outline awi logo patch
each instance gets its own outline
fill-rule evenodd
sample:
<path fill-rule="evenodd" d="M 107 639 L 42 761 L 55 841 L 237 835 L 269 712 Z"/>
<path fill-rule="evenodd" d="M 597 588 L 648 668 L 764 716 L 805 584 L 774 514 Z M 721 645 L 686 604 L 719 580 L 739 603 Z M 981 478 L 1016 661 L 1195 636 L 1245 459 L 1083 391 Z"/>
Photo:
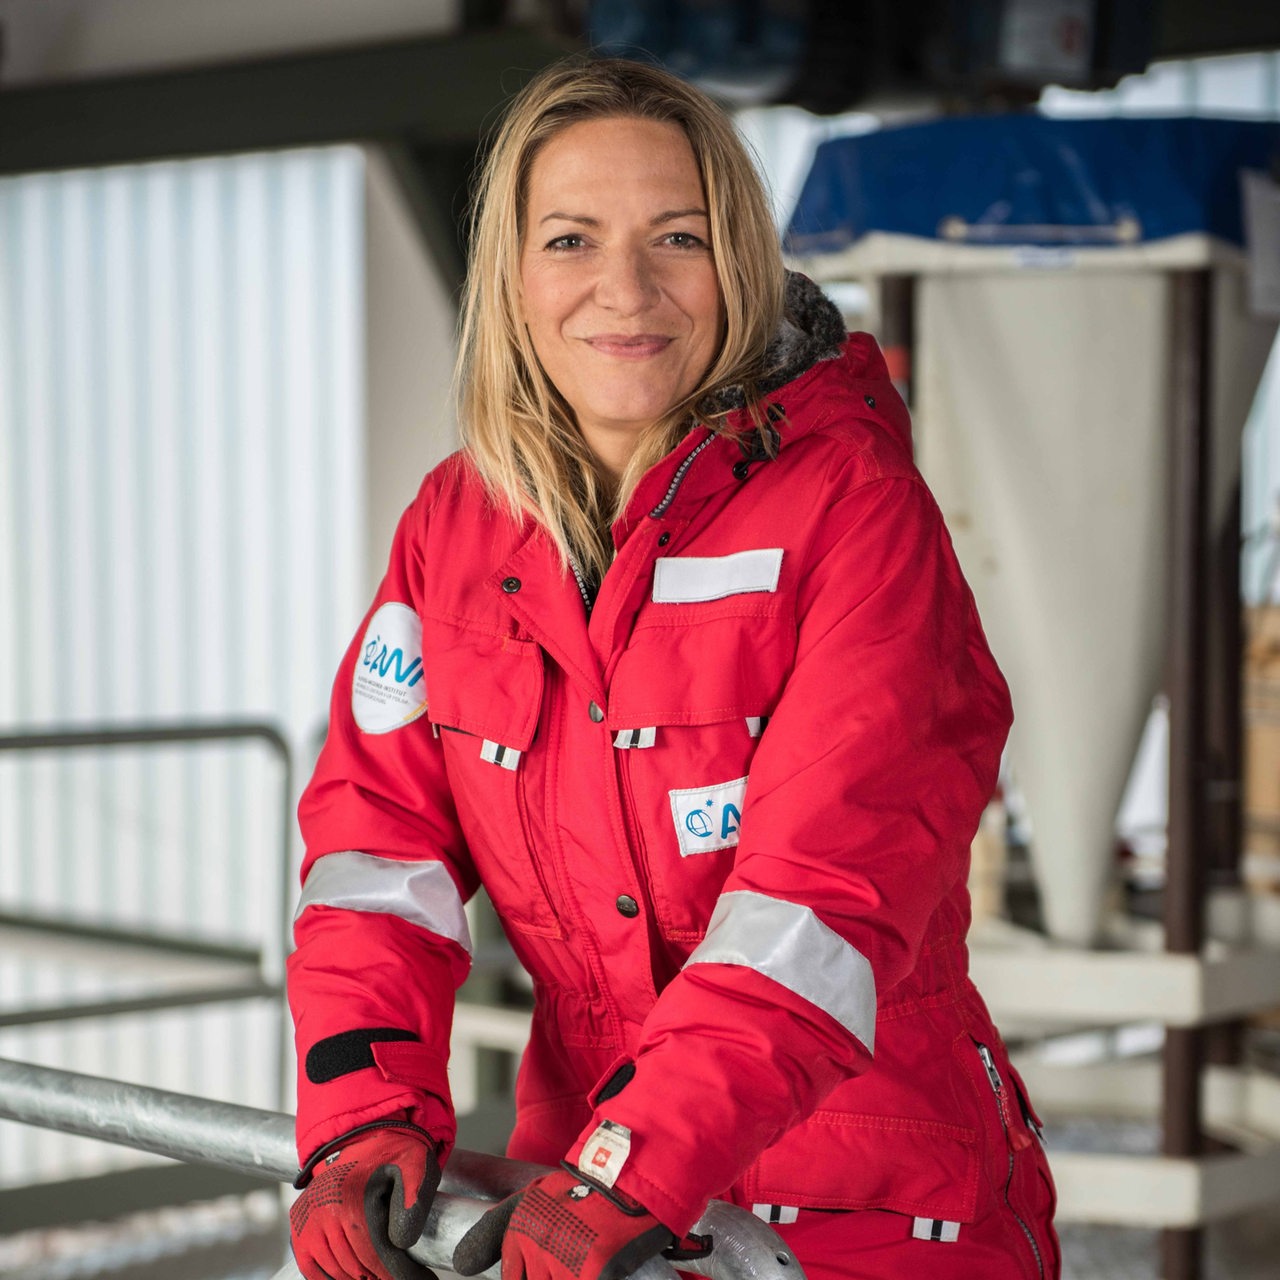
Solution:
<path fill-rule="evenodd" d="M 366 631 L 353 675 L 352 709 L 358 728 L 367 733 L 380 734 L 392 731 L 417 719 L 427 708 L 421 649 L 421 623 L 415 611 L 403 603 L 387 602 L 376 611 Z"/>
<path fill-rule="evenodd" d="M 739 843 L 739 831 L 748 777 L 738 779 L 708 787 L 671 790 L 669 794 L 681 856 L 688 856 L 734 847 Z"/>

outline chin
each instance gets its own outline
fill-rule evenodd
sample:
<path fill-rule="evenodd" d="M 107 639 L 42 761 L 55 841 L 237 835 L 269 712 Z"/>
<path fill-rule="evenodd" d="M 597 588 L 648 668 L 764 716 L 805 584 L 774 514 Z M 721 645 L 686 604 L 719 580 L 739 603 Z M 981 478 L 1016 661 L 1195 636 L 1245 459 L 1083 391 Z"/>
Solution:
<path fill-rule="evenodd" d="M 598 421 L 616 424 L 622 428 L 635 423 L 647 426 L 665 415 L 673 405 L 683 398 L 684 392 L 676 392 L 655 396 L 649 389 L 646 395 L 630 397 L 618 397 L 607 403 L 600 403 L 591 407 L 591 411 Z"/>

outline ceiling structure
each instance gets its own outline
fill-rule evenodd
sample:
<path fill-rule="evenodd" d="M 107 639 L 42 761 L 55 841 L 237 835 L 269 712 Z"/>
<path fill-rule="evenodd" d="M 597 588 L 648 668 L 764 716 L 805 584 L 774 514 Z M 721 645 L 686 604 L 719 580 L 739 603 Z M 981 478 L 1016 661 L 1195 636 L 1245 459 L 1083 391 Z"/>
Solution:
<path fill-rule="evenodd" d="M 347 141 L 376 143 L 386 150 L 442 276 L 451 288 L 462 281 L 465 196 L 480 140 L 502 101 L 542 66 L 583 43 L 579 33 L 609 35 L 583 0 L 217 0 L 0 0 L 0 175 Z M 1014 15 L 1044 25 L 1046 15 L 1084 13 L 1095 23 L 1095 54 L 1122 15 L 1123 39 L 1111 40 L 1113 67 L 1096 57 L 1087 74 L 1105 83 L 1142 59 L 1280 45 L 1280 7 L 1243 0 L 959 0 L 924 0 L 914 7 L 883 0 L 798 0 L 782 7 L 807 26 L 788 98 L 825 111 L 874 105 L 874 95 L 906 91 L 936 101 L 938 111 L 978 103 L 1002 85 L 990 32 Z M 736 6 L 744 29 L 770 0 L 754 0 Z M 930 26 L 933 53 L 919 54 Z M 690 22 L 710 4 L 688 5 Z"/>

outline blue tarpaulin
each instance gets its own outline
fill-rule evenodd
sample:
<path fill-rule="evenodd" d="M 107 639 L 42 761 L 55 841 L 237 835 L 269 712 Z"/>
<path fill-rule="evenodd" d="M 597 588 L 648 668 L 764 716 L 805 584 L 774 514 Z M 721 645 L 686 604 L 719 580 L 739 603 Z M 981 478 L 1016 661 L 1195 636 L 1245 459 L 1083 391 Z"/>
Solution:
<path fill-rule="evenodd" d="M 828 141 L 819 147 L 786 235 L 787 251 L 799 255 L 838 252 L 871 232 L 1004 245 L 1144 243 L 1186 233 L 1204 233 L 1243 245 L 1239 172 L 1243 169 L 1269 170 L 1280 157 L 1280 123 L 1200 118 L 1123 118 L 1064 120 L 1029 114 L 947 119 Z"/>

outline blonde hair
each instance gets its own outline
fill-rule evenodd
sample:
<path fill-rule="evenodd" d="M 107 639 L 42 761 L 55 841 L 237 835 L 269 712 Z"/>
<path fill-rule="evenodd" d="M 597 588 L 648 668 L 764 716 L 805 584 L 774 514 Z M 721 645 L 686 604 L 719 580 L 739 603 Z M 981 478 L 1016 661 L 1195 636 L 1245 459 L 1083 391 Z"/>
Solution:
<path fill-rule="evenodd" d="M 707 96 L 678 78 L 649 64 L 577 57 L 558 62 L 535 77 L 511 102 L 483 167 L 473 208 L 472 242 L 455 381 L 463 443 L 488 488 L 514 512 L 528 512 L 546 528 L 566 562 L 571 558 L 598 582 L 613 557 L 608 525 L 626 503 L 640 477 L 698 421 L 722 431 L 725 414 L 699 404 L 720 387 L 741 386 L 751 407 L 767 344 L 781 316 L 785 278 L 778 239 L 761 179 L 730 120 Z M 534 158 L 553 135 L 577 122 L 620 116 L 677 124 L 688 138 L 703 184 L 709 212 L 711 247 L 724 307 L 725 329 L 721 348 L 695 389 L 644 433 L 615 491 L 601 475 L 569 407 L 540 367 L 519 310 L 520 255 L 527 187 Z"/>

